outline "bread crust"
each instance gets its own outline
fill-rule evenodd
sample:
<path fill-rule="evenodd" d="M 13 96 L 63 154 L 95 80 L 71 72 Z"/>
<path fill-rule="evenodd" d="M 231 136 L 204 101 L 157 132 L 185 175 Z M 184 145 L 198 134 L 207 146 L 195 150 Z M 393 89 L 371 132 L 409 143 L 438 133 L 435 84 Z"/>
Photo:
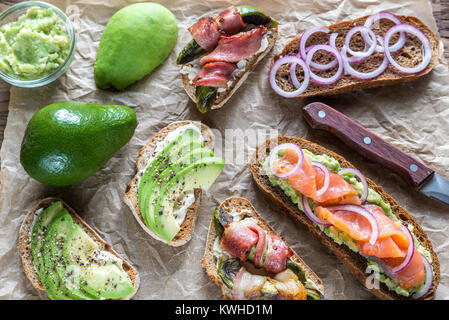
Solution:
<path fill-rule="evenodd" d="M 222 298 L 227 300 L 232 298 L 231 291 L 223 282 L 218 273 L 215 256 L 213 254 L 214 242 L 217 236 L 212 220 L 211 220 L 206 243 L 205 251 L 201 263 L 206 273 L 210 280 L 221 288 L 222 292 Z M 249 210 L 250 212 L 246 214 L 257 220 L 258 225 L 269 234 L 275 236 L 279 236 L 269 224 L 260 216 L 252 205 L 249 200 L 239 197 L 231 197 L 224 200 L 219 207 L 226 210 L 231 208 Z M 286 244 L 289 249 L 293 252 L 291 259 L 296 263 L 302 267 L 306 274 L 306 278 L 312 281 L 316 285 L 320 292 L 324 295 L 324 288 L 321 280 L 299 256 L 299 255 Z"/>
<path fill-rule="evenodd" d="M 311 233 L 315 236 L 339 258 L 341 262 L 345 264 L 357 279 L 364 285 L 369 275 L 365 273 L 367 266 L 366 259 L 359 254 L 351 250 L 345 245 L 339 245 L 313 225 L 311 221 L 305 215 L 278 186 L 273 186 L 270 182 L 262 167 L 266 157 L 270 152 L 270 146 L 275 146 L 284 143 L 293 143 L 310 151 L 315 154 L 325 154 L 334 158 L 339 161 L 342 167 L 355 168 L 351 163 L 341 156 L 319 145 L 303 139 L 291 137 L 279 136 L 279 137 L 267 140 L 257 148 L 250 161 L 249 167 L 254 180 L 263 193 L 287 213 L 307 227 Z M 402 207 L 388 194 L 371 180 L 366 178 L 369 187 L 376 191 L 380 195 L 383 200 L 391 205 L 392 213 L 405 224 L 412 224 L 414 228 L 414 233 L 418 242 L 430 252 L 432 257 L 432 266 L 434 274 L 432 286 L 426 295 L 419 299 L 429 300 L 434 297 L 440 278 L 440 266 L 439 261 L 430 241 L 422 228 L 406 209 Z M 389 299 L 412 300 L 412 298 L 399 295 L 389 290 L 385 284 L 381 283 L 379 289 L 373 288 L 368 290 L 381 299 Z"/>
<path fill-rule="evenodd" d="M 68 212 L 75 223 L 82 227 L 85 232 L 99 245 L 100 250 L 107 251 L 123 261 L 123 268 L 131 280 L 134 286 L 134 291 L 128 296 L 119 300 L 130 300 L 136 293 L 140 284 L 140 279 L 138 271 L 126 260 L 122 257 L 91 227 L 69 206 L 61 199 L 54 197 L 50 197 L 41 200 L 32 208 L 23 221 L 19 231 L 19 251 L 22 267 L 25 274 L 35 289 L 45 291 L 45 288 L 41 282 L 39 275 L 35 267 L 31 251 L 31 234 L 35 219 L 39 216 L 36 212 L 40 209 L 46 209 L 53 203 L 59 201 L 63 202 L 63 206 Z"/>
<path fill-rule="evenodd" d="M 194 189 L 195 201 L 187 210 L 186 217 L 181 225 L 181 229 L 172 241 L 168 242 L 156 234 L 147 227 L 142 217 L 138 203 L 138 192 L 141 170 L 145 168 L 148 160 L 151 156 L 156 146 L 157 142 L 162 141 L 167 135 L 170 132 L 181 126 L 193 124 L 200 129 L 204 139 L 204 145 L 209 148 L 213 148 L 214 140 L 214 136 L 211 130 L 205 125 L 200 122 L 194 121 L 178 121 L 172 123 L 159 131 L 159 132 L 142 147 L 136 161 L 137 174 L 133 178 L 127 185 L 126 192 L 123 197 L 123 201 L 127 204 L 140 226 L 144 229 L 144 231 L 155 239 L 174 247 L 181 246 L 190 241 L 197 217 L 199 208 L 202 191 L 201 189 Z"/>
<path fill-rule="evenodd" d="M 211 105 L 211 110 L 218 109 L 222 107 L 232 96 L 237 90 L 244 82 L 252 71 L 255 69 L 258 64 L 268 53 L 273 47 L 275 43 L 278 36 L 278 26 L 268 28 L 268 31 L 271 32 L 268 38 L 268 44 L 267 48 L 263 51 L 259 53 L 252 56 L 249 62 L 245 67 L 244 72 L 240 73 L 224 92 L 219 93 L 217 98 Z M 196 103 L 195 91 L 196 87 L 191 84 L 190 81 L 189 76 L 185 74 L 181 74 L 183 86 L 186 92 L 193 102 Z"/>
<path fill-rule="evenodd" d="M 368 80 L 358 79 L 348 75 L 343 75 L 334 83 L 330 85 L 318 85 L 311 81 L 307 90 L 295 98 L 301 98 L 339 94 L 357 90 L 392 85 L 415 80 L 429 73 L 438 62 L 439 56 L 439 40 L 433 31 L 428 27 L 418 18 L 411 16 L 396 16 L 403 22 L 411 25 L 422 31 L 429 40 L 432 50 L 432 59 L 426 68 L 421 72 L 414 74 L 405 74 L 396 69 L 390 64 L 383 74 L 373 79 Z M 355 25 L 363 25 L 365 21 L 369 16 L 365 16 L 353 20 L 340 22 L 326 27 L 330 30 L 330 34 L 336 32 L 340 35 L 345 34 Z M 300 37 L 297 37 L 289 42 L 280 53 L 275 55 L 272 60 L 271 65 L 282 56 L 297 55 Z M 289 79 L 289 85 L 280 85 L 285 90 L 294 90 L 293 85 Z M 286 75 L 286 72 L 277 72 L 276 79 L 278 80 Z M 324 43 L 319 41 L 320 36 L 316 33 L 317 43 Z M 314 44 L 313 34 L 309 41 Z M 301 79 L 301 75 L 297 72 L 298 79 Z M 339 50 L 342 46 L 337 43 Z M 357 35 L 353 38 L 361 37 Z M 414 49 L 420 49 L 420 45 L 419 47 Z"/>

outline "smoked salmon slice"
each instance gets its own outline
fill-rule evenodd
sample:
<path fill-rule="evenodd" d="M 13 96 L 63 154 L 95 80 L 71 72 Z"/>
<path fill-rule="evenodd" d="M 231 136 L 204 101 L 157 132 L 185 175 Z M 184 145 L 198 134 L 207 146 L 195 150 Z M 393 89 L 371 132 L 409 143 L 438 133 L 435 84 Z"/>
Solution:
<path fill-rule="evenodd" d="M 337 174 L 330 172 L 330 183 L 328 188 L 322 195 L 318 196 L 317 191 L 323 186 L 325 174 L 322 170 L 314 166 L 308 158 L 304 156 L 304 160 L 302 165 L 295 174 L 288 178 L 288 180 L 292 187 L 303 195 L 325 206 L 336 204 L 349 204 L 360 205 L 361 203 L 356 190 L 347 182 Z M 285 148 L 283 156 L 274 162 L 274 170 L 279 174 L 285 173 L 291 171 L 299 160 L 299 156 L 295 150 L 291 148 Z"/>
<path fill-rule="evenodd" d="M 359 205 L 361 204 L 360 199 L 356 190 L 347 182 L 343 178 L 337 174 L 330 172 L 330 183 L 328 188 L 322 195 L 313 200 L 315 200 L 323 206 L 328 206 L 336 204 L 348 204 Z M 315 169 L 317 189 L 319 190 L 324 184 L 324 178 L 325 174 L 318 168 L 314 167 Z"/>
<path fill-rule="evenodd" d="M 372 246 L 368 241 L 371 234 L 371 228 L 369 223 L 366 218 L 354 212 L 341 210 L 337 211 L 331 211 L 324 207 L 319 206 L 314 209 L 320 219 L 329 221 L 334 227 L 347 233 L 354 239 L 358 241 L 358 247 L 361 254 L 365 256 L 374 256 L 381 259 L 388 267 L 393 268 L 401 264 L 406 257 L 408 247 L 410 244 L 407 235 L 395 224 L 393 220 L 386 216 L 383 210 L 377 205 L 370 204 L 361 206 L 372 213 L 378 223 L 379 235 L 377 241 Z M 420 253 L 415 249 L 414 255 L 408 266 L 403 270 L 390 276 L 403 288 L 407 289 L 421 284 L 425 276 L 424 265 Z"/>
<path fill-rule="evenodd" d="M 397 273 L 391 275 L 394 281 L 400 285 L 400 287 L 407 290 L 413 287 L 420 285 L 423 281 L 425 277 L 425 271 L 423 259 L 419 251 L 415 248 L 414 254 L 408 266 L 403 270 Z M 403 260 L 403 258 L 387 258 L 382 260 L 388 267 L 393 268 L 399 265 Z"/>
<path fill-rule="evenodd" d="M 395 224 L 393 220 L 386 216 L 384 212 L 379 206 L 370 204 L 361 206 L 369 211 L 375 218 L 378 224 L 379 234 L 376 243 L 372 244 L 368 242 L 371 235 L 371 226 L 366 218 L 354 212 L 342 210 L 338 210 L 332 212 L 326 208 L 318 205 L 314 210 L 319 218 L 328 221 L 337 228 L 349 234 L 353 239 L 357 240 L 360 252 L 366 256 L 375 256 L 379 258 L 402 258 L 406 256 L 407 249 L 409 245 L 409 240 L 406 234 Z"/>

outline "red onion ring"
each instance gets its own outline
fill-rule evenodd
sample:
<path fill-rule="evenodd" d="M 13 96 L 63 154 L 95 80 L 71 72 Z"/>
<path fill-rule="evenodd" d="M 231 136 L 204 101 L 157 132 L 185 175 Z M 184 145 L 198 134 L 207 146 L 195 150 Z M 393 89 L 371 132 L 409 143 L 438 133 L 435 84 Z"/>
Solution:
<path fill-rule="evenodd" d="M 419 292 L 415 293 L 412 297 L 415 299 L 417 299 L 425 295 L 429 290 L 432 285 L 433 281 L 433 272 L 432 267 L 429 262 L 425 256 L 421 254 L 424 264 L 426 276 L 425 281 L 425 283 L 423 287 Z"/>
<path fill-rule="evenodd" d="M 352 67 L 349 62 L 349 58 L 346 55 L 346 47 L 345 45 L 342 49 L 342 57 L 344 65 L 345 71 L 346 72 L 352 76 L 357 78 L 366 80 L 367 79 L 371 79 L 377 77 L 383 73 L 387 68 L 389 64 L 389 62 L 386 56 L 384 56 L 384 59 L 380 66 L 376 69 L 372 71 L 367 73 L 363 73 L 358 71 L 353 68 Z"/>
<path fill-rule="evenodd" d="M 400 227 L 402 230 L 407 236 L 409 240 L 409 246 L 407 252 L 407 254 L 403 262 L 399 265 L 393 268 L 392 267 L 392 272 L 397 273 L 401 272 L 402 271 L 408 266 L 414 255 L 415 247 L 413 236 L 408 228 L 401 224 Z"/>
<path fill-rule="evenodd" d="M 346 35 L 345 40 L 345 44 L 348 53 L 355 57 L 361 58 L 365 58 L 373 54 L 375 50 L 377 45 L 376 40 L 376 36 L 374 32 L 370 29 L 368 27 L 362 26 L 357 26 L 349 30 L 349 31 Z M 358 32 L 361 32 L 363 38 L 365 42 L 365 50 L 367 42 L 366 42 L 365 38 L 369 38 L 367 37 L 369 36 L 363 37 L 363 32 L 368 33 L 368 34 L 371 38 L 372 39 L 371 44 L 367 51 L 353 51 L 350 47 L 350 41 L 353 35 Z"/>
<path fill-rule="evenodd" d="M 332 33 L 330 37 L 329 44 L 331 46 L 337 49 L 338 51 L 338 49 L 336 45 L 336 38 L 338 37 L 338 33 Z M 362 62 L 367 58 L 365 57 L 361 58 L 355 57 L 347 57 L 348 61 L 350 64 L 354 63 L 358 63 Z M 367 46 L 365 42 L 365 46 L 364 50 L 367 50 Z M 334 61 L 336 65 L 336 60 L 334 60 Z"/>
<path fill-rule="evenodd" d="M 366 200 L 368 196 L 368 191 L 369 191 L 367 182 L 365 178 L 357 169 L 349 168 L 342 168 L 338 173 L 338 175 L 342 175 L 345 173 L 351 173 L 358 177 L 362 183 L 364 188 L 363 194 L 362 195 L 360 199 L 360 200 L 363 204 Z"/>
<path fill-rule="evenodd" d="M 324 27 L 313 27 L 306 30 L 301 37 L 299 44 L 299 49 L 297 55 L 297 57 L 299 57 L 306 61 L 307 54 L 306 49 L 306 43 L 309 37 L 313 34 L 319 32 L 328 33 L 330 32 L 328 28 Z M 323 65 L 313 62 L 309 65 L 318 70 L 325 70 L 327 69 L 322 69 L 327 65 Z"/>
<path fill-rule="evenodd" d="M 333 211 L 350 211 L 361 215 L 367 219 L 371 226 L 372 231 L 371 234 L 369 242 L 373 246 L 377 240 L 379 233 L 379 231 L 377 221 L 373 215 L 367 210 L 360 206 L 352 205 L 337 205 L 333 206 L 327 207 L 328 210 Z"/>
<path fill-rule="evenodd" d="M 311 49 L 307 55 L 306 62 L 306 66 L 311 66 L 312 60 L 314 53 L 320 50 L 324 50 L 330 52 L 336 59 L 339 65 L 337 70 L 335 74 L 328 78 L 324 78 L 319 76 L 315 74 L 310 70 L 309 71 L 311 79 L 315 82 L 321 84 L 331 84 L 335 82 L 339 79 L 343 72 L 343 61 L 340 52 L 335 48 L 331 46 L 327 45 L 316 45 Z"/>
<path fill-rule="evenodd" d="M 370 28 L 373 23 L 381 19 L 387 19 L 391 21 L 397 25 L 401 24 L 401 20 L 395 15 L 389 12 L 380 12 L 375 14 L 374 14 L 367 18 L 365 22 L 364 26 Z M 406 34 L 403 32 L 401 32 L 400 37 L 397 42 L 393 45 L 389 47 L 390 52 L 395 52 L 401 49 L 404 45 L 406 41 Z M 364 32 L 361 33 L 365 41 L 368 45 L 372 45 L 372 39 L 368 37 L 368 35 Z M 383 43 L 382 40 L 382 45 L 380 44 L 376 46 L 376 51 L 380 52 L 384 52 Z"/>
<path fill-rule="evenodd" d="M 332 226 L 332 224 L 325 220 L 323 220 L 319 218 L 313 213 L 311 209 L 308 201 L 309 199 L 303 195 L 302 196 L 302 203 L 303 211 L 310 220 L 315 223 L 322 226 Z"/>
<path fill-rule="evenodd" d="M 399 24 L 389 29 L 385 35 L 384 40 L 384 52 L 389 61 L 395 68 L 404 73 L 410 74 L 419 72 L 425 69 L 430 62 L 432 55 L 432 49 L 429 41 L 425 35 L 418 29 L 410 25 L 406 24 Z M 422 42 L 422 48 L 424 49 L 422 62 L 416 67 L 412 68 L 405 67 L 398 64 L 391 55 L 391 51 L 389 45 L 388 45 L 393 34 L 401 31 L 413 34 Z"/>
<path fill-rule="evenodd" d="M 297 145 L 292 143 L 285 143 L 279 145 L 273 149 L 270 153 L 269 163 L 271 172 L 273 175 L 280 179 L 286 179 L 290 177 L 295 174 L 298 169 L 302 167 L 304 156 L 302 149 Z M 293 149 L 297 152 L 298 156 L 298 161 L 294 167 L 293 169 L 286 173 L 280 174 L 277 173 L 274 168 L 274 163 L 277 159 L 279 150 L 287 149 L 288 148 Z"/>
<path fill-rule="evenodd" d="M 297 96 L 304 92 L 307 88 L 309 83 L 310 77 L 310 72 L 305 62 L 301 59 L 297 57 L 293 56 L 286 56 L 278 59 L 273 65 L 270 70 L 269 78 L 270 84 L 273 90 L 278 94 L 284 97 L 288 98 L 292 98 Z M 290 63 L 293 65 L 299 64 L 303 68 L 304 72 L 304 79 L 302 84 L 300 85 L 298 81 L 296 76 L 296 72 L 292 75 L 291 73 L 291 79 L 294 85 L 297 90 L 293 91 L 284 91 L 277 85 L 276 80 L 276 74 L 281 65 L 288 64 L 286 63 Z"/>
<path fill-rule="evenodd" d="M 321 163 L 316 161 L 312 161 L 311 164 L 317 167 L 323 171 L 325 175 L 325 178 L 324 183 L 321 189 L 317 190 L 316 194 L 317 196 L 321 196 L 328 188 L 330 183 L 330 173 L 328 169 L 325 165 Z"/>
<path fill-rule="evenodd" d="M 298 52 L 296 56 L 297 57 L 305 60 L 309 51 L 316 45 L 305 48 L 307 40 L 313 33 L 320 32 L 329 33 L 329 29 L 322 27 L 316 27 L 306 30 L 300 38 Z M 327 70 L 332 68 L 336 66 L 338 60 L 335 60 L 327 64 L 320 64 L 315 62 L 311 62 L 310 67 L 317 70 Z M 292 64 L 290 68 L 290 72 L 292 75 L 295 74 L 296 64 Z M 295 85 L 295 87 L 299 87 L 299 85 Z M 294 79 L 294 77 L 291 78 Z M 295 82 L 295 80 L 292 81 Z"/>

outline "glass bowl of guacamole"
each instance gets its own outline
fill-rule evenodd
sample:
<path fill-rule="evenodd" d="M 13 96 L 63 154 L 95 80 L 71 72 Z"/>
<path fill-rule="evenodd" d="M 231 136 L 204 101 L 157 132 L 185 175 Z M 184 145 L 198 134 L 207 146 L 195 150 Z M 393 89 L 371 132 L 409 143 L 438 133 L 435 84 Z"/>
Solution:
<path fill-rule="evenodd" d="M 12 6 L 0 14 L 0 77 L 5 81 L 13 85 L 21 87 L 39 87 L 52 82 L 57 79 L 68 70 L 73 59 L 75 51 L 75 34 L 73 26 L 65 14 L 58 8 L 48 3 L 37 1 L 25 1 Z"/>

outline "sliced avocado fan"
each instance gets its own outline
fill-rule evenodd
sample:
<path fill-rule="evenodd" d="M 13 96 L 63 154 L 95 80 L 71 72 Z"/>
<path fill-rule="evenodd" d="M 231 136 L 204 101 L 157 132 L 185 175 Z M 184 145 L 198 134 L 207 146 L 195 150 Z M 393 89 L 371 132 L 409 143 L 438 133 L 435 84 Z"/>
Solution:
<path fill-rule="evenodd" d="M 176 205 L 182 201 L 184 196 L 197 188 L 208 189 L 224 168 L 224 160 L 214 157 L 213 151 L 205 147 L 201 142 L 201 137 L 198 131 L 188 128 L 165 146 L 163 150 L 154 157 L 146 169 L 139 183 L 138 196 L 139 206 L 143 220 L 148 228 L 153 232 L 168 242 L 172 241 L 181 228 L 173 213 Z"/>
<path fill-rule="evenodd" d="M 133 285 L 127 274 L 121 266 L 121 260 L 107 252 L 100 251 L 97 244 L 78 224 L 74 223 L 72 217 L 64 207 L 60 200 L 52 204 L 39 215 L 32 229 L 31 240 L 31 250 L 35 267 L 50 299 L 55 300 L 94 300 L 103 298 L 118 299 L 128 296 L 134 289 Z"/>

